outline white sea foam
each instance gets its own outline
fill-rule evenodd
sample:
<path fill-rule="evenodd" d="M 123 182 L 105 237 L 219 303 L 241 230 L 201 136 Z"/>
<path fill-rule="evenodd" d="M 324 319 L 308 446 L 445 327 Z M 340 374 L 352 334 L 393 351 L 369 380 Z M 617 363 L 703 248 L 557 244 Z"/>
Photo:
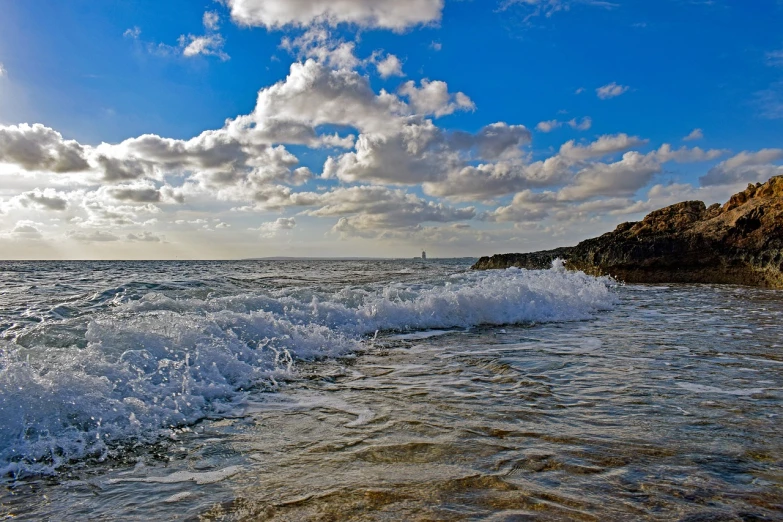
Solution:
<path fill-rule="evenodd" d="M 248 389 L 268 385 L 293 370 L 294 362 L 349 354 L 376 332 L 386 333 L 522 323 L 583 320 L 616 303 L 610 280 L 567 271 L 557 266 L 547 271 L 508 270 L 464 273 L 430 283 L 351 287 L 333 293 L 299 289 L 202 299 L 175 299 L 151 292 L 140 300 L 118 304 L 96 313 L 82 337 L 69 343 L 26 349 L 10 342 L 0 346 L 0 474 L 49 473 L 75 459 L 107 457 L 120 446 L 152 442 L 171 433 L 174 428 L 233 411 L 244 402 Z"/>

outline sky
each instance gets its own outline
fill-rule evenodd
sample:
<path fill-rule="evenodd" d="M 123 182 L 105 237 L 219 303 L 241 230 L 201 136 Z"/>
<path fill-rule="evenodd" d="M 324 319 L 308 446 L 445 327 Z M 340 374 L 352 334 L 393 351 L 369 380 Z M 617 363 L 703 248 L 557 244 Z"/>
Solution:
<path fill-rule="evenodd" d="M 783 173 L 783 1 L 777 0 L 203 0 L 0 0 L 0 259 L 234 259 L 279 256 L 308 257 L 414 257 L 426 250 L 429 257 L 469 257 L 567 246 L 614 229 L 619 223 L 638 220 L 652 210 L 687 199 L 720 203 L 745 186 Z"/>

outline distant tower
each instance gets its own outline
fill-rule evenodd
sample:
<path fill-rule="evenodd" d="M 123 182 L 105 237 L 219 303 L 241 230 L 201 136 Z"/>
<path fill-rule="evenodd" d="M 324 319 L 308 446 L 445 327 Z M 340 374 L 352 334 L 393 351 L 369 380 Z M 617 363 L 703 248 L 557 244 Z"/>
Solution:
<path fill-rule="evenodd" d="M 426 251 L 423 251 L 422 254 L 421 258 L 424 260 L 428 259 L 427 258 Z"/>

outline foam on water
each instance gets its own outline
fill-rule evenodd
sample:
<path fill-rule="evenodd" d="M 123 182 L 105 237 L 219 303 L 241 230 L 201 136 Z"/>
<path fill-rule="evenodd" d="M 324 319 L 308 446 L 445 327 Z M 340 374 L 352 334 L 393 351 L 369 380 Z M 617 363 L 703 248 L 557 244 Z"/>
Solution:
<path fill-rule="evenodd" d="M 207 417 L 221 417 L 237 411 L 252 388 L 269 387 L 293 371 L 295 362 L 350 354 L 377 332 L 402 332 L 522 323 L 584 320 L 616 303 L 610 280 L 567 271 L 557 264 L 549 271 L 510 270 L 461 273 L 429 283 L 368 285 L 329 291 L 309 288 L 287 289 L 201 299 L 175 299 L 153 291 L 136 301 L 115 303 L 92 314 L 84 332 L 67 342 L 58 336 L 50 343 L 26 348 L 14 343 L 0 344 L 0 472 L 4 476 L 28 473 L 50 473 L 71 462 L 89 457 L 103 459 L 119 451 L 174 435 L 173 430 Z"/>

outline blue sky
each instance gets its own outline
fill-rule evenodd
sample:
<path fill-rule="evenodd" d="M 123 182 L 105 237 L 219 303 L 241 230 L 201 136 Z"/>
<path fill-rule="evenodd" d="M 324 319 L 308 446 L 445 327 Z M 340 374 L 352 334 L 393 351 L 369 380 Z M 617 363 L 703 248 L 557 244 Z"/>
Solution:
<path fill-rule="evenodd" d="M 110 0 L 61 2 L 4 0 L 0 32 L 0 246 L 9 258 L 229 258 L 274 255 L 409 256 L 425 248 L 437 256 L 475 255 L 561 246 L 604 232 L 660 206 L 686 199 L 721 201 L 745 184 L 783 173 L 783 3 L 773 0 L 663 0 L 659 2 L 576 0 L 347 0 L 340 5 L 324 0 L 226 0 L 219 2 Z"/>

